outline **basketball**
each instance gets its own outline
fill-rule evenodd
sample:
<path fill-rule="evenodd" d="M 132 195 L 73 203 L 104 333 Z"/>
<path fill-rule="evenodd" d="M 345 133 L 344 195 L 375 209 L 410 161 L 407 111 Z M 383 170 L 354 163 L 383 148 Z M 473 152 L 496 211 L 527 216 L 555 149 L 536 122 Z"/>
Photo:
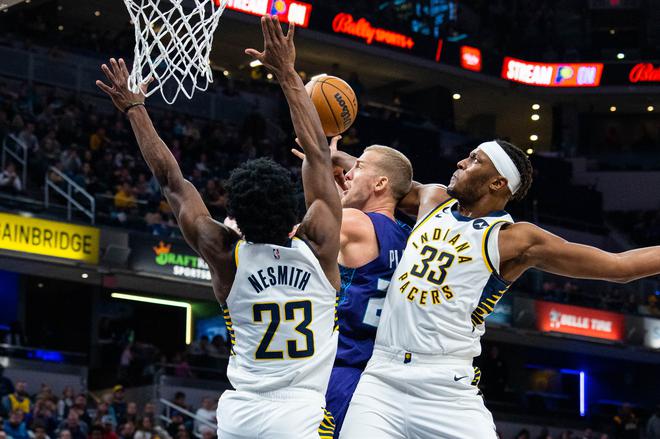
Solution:
<path fill-rule="evenodd" d="M 325 75 L 321 75 L 312 78 L 305 87 L 313 102 L 320 117 L 325 134 L 329 137 L 335 136 L 348 130 L 355 120 L 357 113 L 357 99 L 355 93 L 348 83 L 338 77 Z"/>

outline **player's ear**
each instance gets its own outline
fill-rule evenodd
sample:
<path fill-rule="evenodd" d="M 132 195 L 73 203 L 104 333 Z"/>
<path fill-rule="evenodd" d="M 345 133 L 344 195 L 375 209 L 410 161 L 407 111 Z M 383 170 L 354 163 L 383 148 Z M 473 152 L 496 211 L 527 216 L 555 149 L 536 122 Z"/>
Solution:
<path fill-rule="evenodd" d="M 507 179 L 505 177 L 501 176 L 497 176 L 491 181 L 490 186 L 491 191 L 496 192 L 500 191 L 506 188 L 508 183 Z"/>
<path fill-rule="evenodd" d="M 389 186 L 389 181 L 388 177 L 384 176 L 379 176 L 376 181 L 376 183 L 375 188 L 377 192 L 380 192 L 387 189 Z"/>

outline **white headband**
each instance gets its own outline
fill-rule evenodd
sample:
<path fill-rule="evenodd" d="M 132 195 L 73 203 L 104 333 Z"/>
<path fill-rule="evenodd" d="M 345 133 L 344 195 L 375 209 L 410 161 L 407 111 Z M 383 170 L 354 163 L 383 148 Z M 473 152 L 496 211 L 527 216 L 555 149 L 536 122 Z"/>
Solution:
<path fill-rule="evenodd" d="M 508 187 L 513 195 L 515 194 L 520 187 L 521 179 L 520 173 L 512 160 L 500 145 L 495 141 L 491 141 L 480 144 L 477 149 L 481 150 L 483 152 L 489 157 L 499 174 L 506 178 Z"/>

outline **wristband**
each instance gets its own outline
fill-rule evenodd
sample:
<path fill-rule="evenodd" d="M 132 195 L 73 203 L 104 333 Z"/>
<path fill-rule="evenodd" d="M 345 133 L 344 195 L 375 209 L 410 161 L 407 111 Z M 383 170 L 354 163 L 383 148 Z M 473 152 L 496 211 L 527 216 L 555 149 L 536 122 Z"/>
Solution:
<path fill-rule="evenodd" d="M 134 102 L 125 107 L 123 111 L 126 115 L 127 114 L 129 110 L 137 106 L 145 106 L 144 102 Z"/>

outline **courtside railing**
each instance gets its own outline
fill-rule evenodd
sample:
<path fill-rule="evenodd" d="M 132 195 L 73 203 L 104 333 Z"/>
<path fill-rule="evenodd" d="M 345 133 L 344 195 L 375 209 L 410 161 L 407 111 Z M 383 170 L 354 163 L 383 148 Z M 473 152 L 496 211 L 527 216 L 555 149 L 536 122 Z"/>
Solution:
<path fill-rule="evenodd" d="M 8 134 L 3 140 L 1 158 L 1 165 L 4 171 L 8 157 L 21 167 L 21 182 L 23 186 L 23 190 L 25 190 L 27 183 L 27 176 L 28 154 L 27 148 L 23 142 L 19 138 L 12 134 Z"/>
<path fill-rule="evenodd" d="M 50 167 L 47 172 L 45 177 L 44 194 L 44 206 L 49 209 L 50 201 L 50 192 L 51 190 L 65 198 L 67 205 L 67 219 L 71 222 L 73 207 L 89 218 L 91 224 L 95 224 L 96 199 L 82 187 L 60 170 L 54 167 Z M 61 178 L 61 182 L 57 183 L 50 178 L 52 173 Z M 77 198 L 79 196 L 80 201 L 89 201 L 89 207 L 83 205 Z"/>

